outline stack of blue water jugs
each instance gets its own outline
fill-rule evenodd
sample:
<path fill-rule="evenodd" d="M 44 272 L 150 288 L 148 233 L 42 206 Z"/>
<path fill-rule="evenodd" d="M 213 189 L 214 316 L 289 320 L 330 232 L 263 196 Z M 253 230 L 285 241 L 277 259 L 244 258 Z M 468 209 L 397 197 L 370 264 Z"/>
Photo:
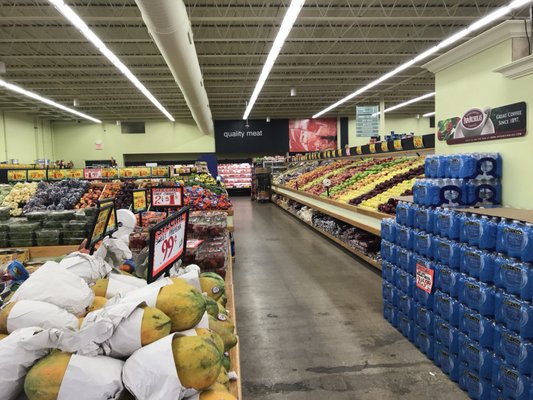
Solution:
<path fill-rule="evenodd" d="M 425 162 L 425 179 L 418 179 L 413 186 L 414 202 L 426 206 L 445 206 L 449 207 L 466 206 L 488 206 L 501 204 L 501 195 L 502 159 L 498 153 L 468 153 L 464 154 L 440 155 L 427 156 Z"/>
<path fill-rule="evenodd" d="M 473 399 L 533 399 L 533 264 L 533 228 L 531 224 L 441 208 L 431 208 L 409 203 L 399 203 L 395 219 L 387 219 L 382 222 L 383 292 L 385 318 L 431 359 Z M 430 294 L 416 286 L 417 267 L 427 267 L 434 275 Z"/>

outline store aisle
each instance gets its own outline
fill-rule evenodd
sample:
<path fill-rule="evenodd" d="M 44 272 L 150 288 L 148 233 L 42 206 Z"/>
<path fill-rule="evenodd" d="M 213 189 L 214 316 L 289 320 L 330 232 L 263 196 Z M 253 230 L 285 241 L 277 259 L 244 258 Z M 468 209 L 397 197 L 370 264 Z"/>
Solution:
<path fill-rule="evenodd" d="M 243 391 L 245 400 L 303 399 L 307 400 L 420 399 L 467 399 L 466 395 L 431 362 L 387 322 L 382 318 L 381 277 L 370 267 L 366 267 L 326 239 L 273 204 L 256 204 L 245 198 L 233 198 L 235 210 L 236 263 L 234 273 L 238 330 L 240 338 Z"/>

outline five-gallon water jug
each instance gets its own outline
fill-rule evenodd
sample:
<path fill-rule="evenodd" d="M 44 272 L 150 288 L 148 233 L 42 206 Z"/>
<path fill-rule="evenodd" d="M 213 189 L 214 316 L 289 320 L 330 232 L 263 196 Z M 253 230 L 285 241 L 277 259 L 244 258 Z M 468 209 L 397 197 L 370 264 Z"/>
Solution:
<path fill-rule="evenodd" d="M 457 299 L 459 297 L 460 279 L 464 279 L 464 275 L 457 271 L 447 266 L 437 264 L 435 268 L 437 277 L 436 282 L 436 288 L 441 291 L 448 294 L 452 297 Z"/>
<path fill-rule="evenodd" d="M 436 236 L 433 239 L 433 255 L 435 260 L 453 269 L 460 269 L 461 252 L 461 245 L 455 241 L 440 237 Z"/>
<path fill-rule="evenodd" d="M 398 311 L 396 307 L 395 307 L 391 304 L 387 302 L 383 302 L 383 310 L 384 318 L 391 323 L 394 327 L 398 327 Z"/>
<path fill-rule="evenodd" d="M 387 261 L 393 263 L 396 261 L 396 247 L 393 243 L 383 240 L 381 242 L 381 253 L 382 259 Z"/>
<path fill-rule="evenodd" d="M 387 261 L 383 261 L 382 264 L 382 278 L 386 281 L 393 284 L 396 282 L 395 278 L 395 274 L 397 269 L 398 268 L 391 263 Z"/>
<path fill-rule="evenodd" d="M 403 226 L 398 226 L 397 230 L 396 231 L 396 243 L 401 247 L 405 249 L 412 250 L 413 250 L 413 242 L 414 240 L 413 229 Z"/>
<path fill-rule="evenodd" d="M 405 294 L 400 291 L 398 294 L 398 310 L 403 314 L 412 319 L 414 319 L 415 313 L 415 303 L 414 298 Z"/>
<path fill-rule="evenodd" d="M 459 238 L 459 227 L 460 223 L 459 214 L 453 211 L 443 209 L 438 211 L 435 215 L 435 228 L 438 235 L 451 239 L 455 240 Z"/>
<path fill-rule="evenodd" d="M 397 306 L 398 289 L 393 285 L 385 281 L 382 284 L 382 294 L 384 301 L 388 302 L 394 306 Z"/>
<path fill-rule="evenodd" d="M 533 306 L 529 302 L 519 299 L 512 295 L 500 291 L 496 294 L 495 305 L 495 311 L 496 321 L 505 325 L 509 329 L 514 331 L 524 338 L 529 340 L 533 339 Z"/>
<path fill-rule="evenodd" d="M 460 330 L 470 338 L 477 341 L 483 346 L 487 348 L 492 349 L 494 345 L 495 329 L 495 325 L 494 320 L 487 318 L 463 305 L 460 305 L 459 312 Z"/>
<path fill-rule="evenodd" d="M 429 258 L 433 258 L 433 235 L 420 230 L 413 230 L 413 250 L 419 254 L 425 257 Z"/>
<path fill-rule="evenodd" d="M 415 328 L 415 344 L 429 359 L 433 360 L 434 356 L 434 337 L 418 327 Z"/>
<path fill-rule="evenodd" d="M 429 310 L 420 306 L 421 305 L 415 305 L 415 322 L 418 327 L 423 330 L 430 335 L 433 335 L 434 327 L 434 314 Z"/>
<path fill-rule="evenodd" d="M 481 282 L 474 278 L 467 277 L 460 281 L 459 296 L 460 302 L 466 305 L 470 308 L 477 311 L 481 314 L 488 317 L 494 316 L 495 306 L 495 289 L 491 285 Z"/>
<path fill-rule="evenodd" d="M 494 283 L 494 268 L 495 258 L 493 254 L 473 247 L 463 247 L 462 251 L 461 268 L 460 267 L 461 272 L 465 273 L 486 283 Z"/>
<path fill-rule="evenodd" d="M 459 369 L 460 361 L 458 355 L 451 352 L 445 347 L 441 344 L 435 342 L 434 351 L 434 360 L 436 365 L 440 367 L 443 372 L 449 376 L 451 380 L 457 382 L 459 378 Z"/>
<path fill-rule="evenodd" d="M 415 254 L 411 251 L 400 247 L 398 247 L 396 253 L 396 265 L 401 269 L 412 274 L 414 274 L 414 270 L 412 269 L 413 265 L 412 262 L 413 254 Z"/>
<path fill-rule="evenodd" d="M 463 334 L 459 334 L 459 354 L 461 361 L 468 365 L 469 369 L 477 373 L 481 376 L 490 379 L 492 376 L 492 370 L 495 356 L 493 352 L 481 346 L 480 344 Z"/>
<path fill-rule="evenodd" d="M 519 373 L 515 368 L 501 360 L 495 359 L 492 378 L 492 385 L 501 389 L 505 399 L 522 400 L 530 400 L 533 388 L 533 384 L 532 379 Z"/>
<path fill-rule="evenodd" d="M 450 323 L 453 327 L 459 327 L 459 301 L 442 292 L 438 291 L 435 294 L 435 303 L 434 307 L 436 314 L 446 321 Z"/>
<path fill-rule="evenodd" d="M 399 313 L 398 322 L 398 328 L 399 330 L 406 338 L 412 342 L 414 341 L 414 333 L 415 327 L 414 320 L 410 318 L 402 313 Z"/>
<path fill-rule="evenodd" d="M 446 321 L 439 317 L 435 317 L 434 326 L 434 335 L 435 339 L 441 343 L 446 349 L 455 354 L 458 354 L 459 347 L 458 342 L 459 335 L 460 333 L 458 329 L 454 327 Z"/>
<path fill-rule="evenodd" d="M 515 295 L 523 300 L 531 301 L 533 298 L 533 265 L 529 263 L 525 263 L 518 260 L 506 257 L 500 253 L 495 260 L 495 268 L 494 279 L 496 287 L 503 288 L 507 292 Z"/>
<path fill-rule="evenodd" d="M 512 331 L 505 328 L 500 328 L 498 333 L 496 346 L 497 354 L 503 358 L 509 364 L 516 368 L 519 373 L 531 376 L 533 373 L 533 342 L 521 338 L 519 335 Z"/>
<path fill-rule="evenodd" d="M 396 241 L 396 227 L 397 225 L 394 219 L 390 218 L 387 218 L 382 220 L 381 227 L 381 235 L 382 239 L 393 243 Z"/>

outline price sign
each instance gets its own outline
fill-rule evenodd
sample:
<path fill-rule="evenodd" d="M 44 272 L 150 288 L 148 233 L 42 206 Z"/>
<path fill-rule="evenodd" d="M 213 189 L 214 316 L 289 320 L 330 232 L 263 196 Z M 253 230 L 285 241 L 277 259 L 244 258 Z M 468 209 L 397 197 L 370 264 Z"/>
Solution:
<path fill-rule="evenodd" d="M 27 175 L 28 181 L 41 181 L 46 179 L 46 170 L 28 170 Z"/>
<path fill-rule="evenodd" d="M 68 170 L 62 169 L 49 169 L 47 174 L 48 180 L 59 181 L 57 180 L 62 180 L 66 179 L 66 171 Z"/>
<path fill-rule="evenodd" d="M 108 199 L 99 200 L 97 203 L 98 207 L 102 207 L 104 206 L 111 205 L 112 206 L 112 210 L 109 218 L 105 232 L 105 235 L 110 235 L 118 230 L 119 226 L 118 227 L 118 222 L 115 203 L 115 198 L 106 198 Z"/>
<path fill-rule="evenodd" d="M 152 187 L 151 194 L 151 199 L 152 207 L 162 207 L 166 208 L 181 207 L 183 204 L 183 187 L 172 187 L 168 188 L 158 187 Z"/>
<path fill-rule="evenodd" d="M 101 168 L 86 168 L 88 169 L 84 169 L 84 178 L 88 180 L 102 179 L 103 174 Z"/>
<path fill-rule="evenodd" d="M 376 145 L 375 143 L 371 143 L 370 145 L 369 143 L 369 148 L 371 153 L 376 153 Z"/>
<path fill-rule="evenodd" d="M 421 289 L 430 294 L 431 294 L 433 286 L 434 278 L 434 270 L 422 264 L 417 263 L 416 268 L 416 286 Z"/>
<path fill-rule="evenodd" d="M 132 191 L 132 211 L 136 214 L 142 212 L 149 210 L 148 209 L 147 190 L 145 189 L 136 189 Z"/>
<path fill-rule="evenodd" d="M 89 237 L 86 244 L 86 249 L 91 249 L 101 240 L 106 236 L 107 226 L 114 209 L 114 205 L 112 203 L 108 203 L 96 209 L 97 211 Z"/>
<path fill-rule="evenodd" d="M 356 149 L 356 153 L 359 155 L 362 155 L 363 153 L 362 151 L 362 147 L 358 146 Z"/>
<path fill-rule="evenodd" d="M 413 143 L 415 148 L 424 148 L 424 145 L 422 136 L 414 136 L 413 139 Z"/>
<path fill-rule="evenodd" d="M 331 180 L 328 178 L 327 178 L 323 180 L 323 186 L 327 188 L 329 188 L 331 185 Z"/>
<path fill-rule="evenodd" d="M 185 255 L 185 249 L 187 241 L 186 234 L 189 215 L 189 208 L 187 207 L 173 214 L 158 224 L 150 230 L 150 241 L 148 265 L 147 282 L 150 283 L 154 281 L 171 268 L 173 264 Z"/>
<path fill-rule="evenodd" d="M 151 176 L 154 177 L 167 177 L 170 175 L 169 172 L 169 168 L 167 167 L 151 167 Z"/>
<path fill-rule="evenodd" d="M 400 151 L 403 150 L 402 143 L 401 139 L 398 139 L 394 140 L 394 148 L 396 151 Z"/>
<path fill-rule="evenodd" d="M 103 168 L 102 171 L 102 178 L 109 179 L 117 179 L 119 176 L 118 169 L 116 168 Z"/>
<path fill-rule="evenodd" d="M 11 182 L 21 182 L 26 181 L 27 177 L 27 170 L 8 170 L 8 181 Z"/>
<path fill-rule="evenodd" d="M 66 170 L 66 174 L 67 178 L 74 179 L 83 179 L 84 177 L 84 171 L 85 170 L 77 168 L 79 169 L 68 169 Z"/>
<path fill-rule="evenodd" d="M 381 151 L 384 152 L 388 152 L 388 142 L 381 142 Z"/>

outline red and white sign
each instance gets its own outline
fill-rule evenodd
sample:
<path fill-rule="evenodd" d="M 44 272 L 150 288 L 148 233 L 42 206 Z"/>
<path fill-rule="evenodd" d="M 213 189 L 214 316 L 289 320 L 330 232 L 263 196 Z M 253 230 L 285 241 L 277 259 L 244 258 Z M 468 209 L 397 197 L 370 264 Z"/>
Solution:
<path fill-rule="evenodd" d="M 422 264 L 417 263 L 416 268 L 416 286 L 421 289 L 431 294 L 433 286 L 434 280 L 434 270 Z"/>
<path fill-rule="evenodd" d="M 183 253 L 186 245 L 185 238 L 187 219 L 187 213 L 183 213 L 176 218 L 171 219 L 168 223 L 161 226 L 154 232 L 153 263 L 151 274 L 152 278 L 156 276 L 167 267 L 176 262 Z"/>
<path fill-rule="evenodd" d="M 183 189 L 180 187 L 162 188 L 156 187 L 152 187 L 152 207 L 181 207 L 183 204 Z"/>
<path fill-rule="evenodd" d="M 90 180 L 93 179 L 102 179 L 102 169 L 100 168 L 87 168 L 89 169 L 84 169 L 84 179 Z"/>

